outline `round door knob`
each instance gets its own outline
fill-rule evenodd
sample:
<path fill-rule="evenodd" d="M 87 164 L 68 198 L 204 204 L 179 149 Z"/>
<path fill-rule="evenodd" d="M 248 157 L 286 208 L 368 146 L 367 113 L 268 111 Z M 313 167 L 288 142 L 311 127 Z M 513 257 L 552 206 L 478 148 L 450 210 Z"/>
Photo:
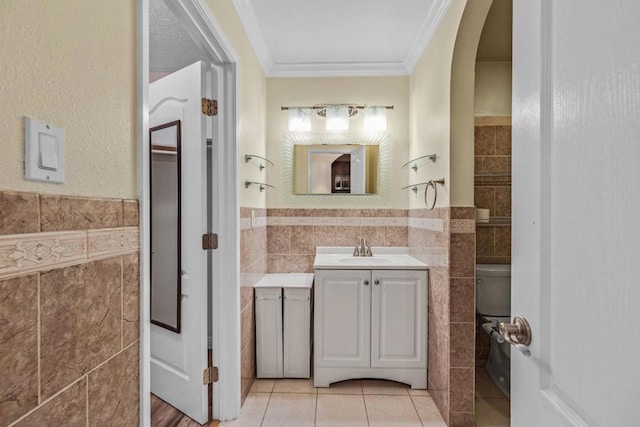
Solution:
<path fill-rule="evenodd" d="M 367 280 L 365 280 L 364 283 L 364 285 L 368 286 L 369 285 L 369 281 Z"/>
<path fill-rule="evenodd" d="M 380 283 L 380 281 L 376 279 L 374 282 L 375 285 L 379 285 Z"/>
<path fill-rule="evenodd" d="M 499 322 L 499 330 L 507 342 L 514 345 L 528 346 L 531 342 L 531 329 L 526 319 L 518 316 L 513 318 L 513 323 L 509 323 Z"/>

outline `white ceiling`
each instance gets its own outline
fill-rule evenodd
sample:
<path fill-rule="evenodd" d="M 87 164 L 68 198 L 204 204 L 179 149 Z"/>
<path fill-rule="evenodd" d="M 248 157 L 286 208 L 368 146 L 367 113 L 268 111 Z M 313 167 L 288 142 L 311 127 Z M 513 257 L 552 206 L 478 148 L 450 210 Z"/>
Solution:
<path fill-rule="evenodd" d="M 199 60 L 207 58 L 205 51 L 199 47 L 187 33 L 171 11 L 167 7 L 163 0 L 149 0 L 149 48 L 150 72 L 173 72 L 181 69 Z"/>
<path fill-rule="evenodd" d="M 290 76 L 330 76 L 405 75 L 410 73 L 423 52 L 451 0 L 239 0 L 232 0 L 267 77 Z"/>

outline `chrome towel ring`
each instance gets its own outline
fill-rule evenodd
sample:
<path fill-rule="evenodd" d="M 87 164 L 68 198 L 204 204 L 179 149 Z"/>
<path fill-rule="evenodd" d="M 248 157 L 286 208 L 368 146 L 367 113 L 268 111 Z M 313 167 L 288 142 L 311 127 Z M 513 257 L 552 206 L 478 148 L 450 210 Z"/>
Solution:
<path fill-rule="evenodd" d="M 433 210 L 435 207 L 437 199 L 437 185 L 435 184 L 445 185 L 445 180 L 446 179 L 442 178 L 438 180 L 431 180 L 426 183 L 424 193 L 424 198 L 426 209 L 429 211 Z M 427 198 L 428 191 L 431 186 L 434 192 L 433 202 L 430 207 Z"/>

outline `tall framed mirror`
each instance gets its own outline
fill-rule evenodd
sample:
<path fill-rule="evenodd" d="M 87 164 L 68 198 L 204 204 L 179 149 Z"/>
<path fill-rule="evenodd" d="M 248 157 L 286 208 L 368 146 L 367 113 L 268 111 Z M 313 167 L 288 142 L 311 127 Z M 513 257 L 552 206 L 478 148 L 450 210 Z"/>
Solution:
<path fill-rule="evenodd" d="M 181 121 L 174 121 L 150 128 L 150 203 L 151 219 L 150 223 L 151 233 L 151 323 L 180 334 L 181 304 L 181 187 Z"/>

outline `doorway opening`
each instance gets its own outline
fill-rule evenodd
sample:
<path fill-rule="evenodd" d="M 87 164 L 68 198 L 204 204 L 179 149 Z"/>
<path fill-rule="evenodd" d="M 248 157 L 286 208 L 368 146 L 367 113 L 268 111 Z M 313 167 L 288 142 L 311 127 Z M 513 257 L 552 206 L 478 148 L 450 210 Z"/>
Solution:
<path fill-rule="evenodd" d="M 240 407 L 239 342 L 239 261 L 235 255 L 239 244 L 239 211 L 237 198 L 236 99 L 236 56 L 207 6 L 200 0 L 138 0 L 138 44 L 140 54 L 138 68 L 138 138 L 139 197 L 141 209 L 141 321 L 142 327 L 140 409 L 142 426 L 151 424 L 152 392 L 200 425 L 214 419 L 228 420 L 237 417 Z M 216 251 L 203 249 L 202 236 L 216 233 L 223 244 Z M 172 129 L 179 143 L 165 142 L 163 129 Z M 219 369 L 219 382 L 206 385 L 205 377 L 213 377 L 213 365 Z M 215 115 L 212 108 L 203 108 L 205 99 L 210 106 L 216 100 L 219 112 Z M 164 401 L 154 398 L 154 408 Z"/>
<path fill-rule="evenodd" d="M 476 291 L 475 420 L 477 426 L 491 425 L 510 426 L 510 345 L 504 341 L 497 329 L 497 322 L 510 322 L 511 209 L 511 63 L 512 41 L 512 0 L 494 0 L 487 15 L 478 46 L 475 69 L 474 186 L 474 203 L 477 210 L 476 235 Z M 494 295 L 488 300 L 485 290 L 494 284 L 502 288 L 498 295 Z"/>

